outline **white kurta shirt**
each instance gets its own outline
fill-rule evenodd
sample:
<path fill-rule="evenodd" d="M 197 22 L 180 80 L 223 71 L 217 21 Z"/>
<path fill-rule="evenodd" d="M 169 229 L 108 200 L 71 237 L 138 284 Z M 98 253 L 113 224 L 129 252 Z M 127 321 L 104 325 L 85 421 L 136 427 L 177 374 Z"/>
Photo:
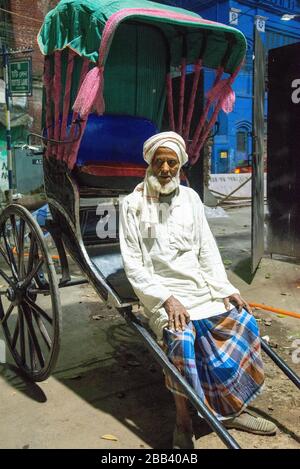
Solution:
<path fill-rule="evenodd" d="M 145 308 L 145 312 L 149 319 L 149 324 L 159 340 L 162 336 L 162 329 L 168 325 L 168 316 L 162 305 L 172 294 L 184 305 L 192 320 L 207 318 L 227 312 L 222 299 L 239 292 L 229 281 L 217 246 L 206 219 L 203 205 L 197 193 L 192 189 L 180 185 L 169 204 L 160 205 L 159 223 L 155 228 L 155 237 L 146 237 L 141 226 L 140 217 L 140 212 L 142 193 L 136 190 L 124 198 L 121 205 L 120 224 L 120 243 L 125 272 L 137 296 Z"/>

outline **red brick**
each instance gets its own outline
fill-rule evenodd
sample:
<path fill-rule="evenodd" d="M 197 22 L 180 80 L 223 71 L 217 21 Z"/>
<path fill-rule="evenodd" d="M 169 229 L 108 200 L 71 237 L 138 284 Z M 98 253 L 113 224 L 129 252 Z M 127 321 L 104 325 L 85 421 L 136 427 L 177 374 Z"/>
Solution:
<path fill-rule="evenodd" d="M 41 91 L 38 91 L 38 87 L 42 79 L 44 59 L 37 44 L 37 35 L 42 24 L 45 14 L 58 3 L 58 0 L 11 0 L 9 9 L 12 13 L 10 17 L 12 25 L 13 41 L 13 45 L 14 49 L 25 48 L 32 48 L 33 71 L 34 87 L 34 92 L 33 97 L 28 98 L 29 106 L 29 114 L 34 118 L 33 131 L 39 131 L 41 126 L 41 108 L 42 104 Z"/>

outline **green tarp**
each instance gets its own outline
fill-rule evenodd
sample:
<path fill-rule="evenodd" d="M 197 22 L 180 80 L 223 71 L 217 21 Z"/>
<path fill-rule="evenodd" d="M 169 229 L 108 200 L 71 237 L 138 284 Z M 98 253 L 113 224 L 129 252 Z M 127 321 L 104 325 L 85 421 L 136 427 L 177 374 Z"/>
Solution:
<path fill-rule="evenodd" d="M 148 118 L 160 128 L 165 104 L 165 79 L 167 71 L 167 54 L 163 38 L 149 25 L 130 25 L 125 23 L 119 27 L 111 47 L 111 52 L 106 63 L 104 85 L 105 112 L 109 114 L 123 114 Z M 82 63 L 81 57 L 76 57 L 72 77 L 71 96 L 69 112 L 70 112 L 78 91 L 78 86 Z M 68 58 L 68 48 L 62 51 L 62 87 L 60 103 L 60 112 L 63 112 L 64 95 Z M 52 74 L 54 70 L 54 56 L 51 56 L 51 62 Z M 43 127 L 45 124 L 45 113 L 43 113 Z M 43 108 L 45 109 L 45 102 Z"/>
<path fill-rule="evenodd" d="M 201 20 L 200 16 L 189 11 L 143 0 L 126 0 L 122 1 L 110 0 L 62 0 L 46 17 L 38 38 L 39 45 L 44 54 L 50 56 L 51 74 L 54 75 L 54 51 L 58 50 L 62 51 L 61 62 L 62 66 L 60 111 L 62 115 L 63 108 L 69 48 L 77 51 L 71 81 L 71 96 L 69 110 L 70 114 L 77 94 L 83 58 L 90 59 L 90 68 L 96 65 L 103 31 L 108 19 L 115 13 L 128 8 L 143 10 L 143 15 L 126 18 L 117 27 L 107 56 L 104 71 L 104 90 L 105 112 L 109 114 L 123 114 L 148 118 L 161 129 L 166 93 L 165 80 L 171 64 L 171 71 L 178 74 L 182 56 L 186 50 L 187 63 L 193 64 L 198 58 L 204 41 L 207 42 L 203 59 L 205 67 L 216 68 L 220 66 L 225 53 L 229 51 L 228 61 L 224 71 L 233 72 L 244 57 L 246 42 L 242 33 L 234 28 L 214 23 L 196 23 L 191 19 L 172 19 L 168 14 L 178 13 Z M 151 16 L 151 9 L 164 11 L 157 17 Z"/>
<path fill-rule="evenodd" d="M 62 0 L 46 17 L 38 38 L 39 45 L 43 54 L 48 55 L 55 51 L 70 47 L 82 56 L 87 58 L 93 62 L 97 62 L 103 28 L 111 15 L 122 9 L 129 8 L 138 8 L 159 9 L 168 12 L 182 13 L 197 18 L 201 18 L 197 14 L 181 9 L 143 0 Z M 210 23 L 197 24 L 187 20 L 169 19 L 165 13 L 155 18 L 146 13 L 141 16 L 127 18 L 124 23 L 141 22 L 150 24 L 160 29 L 167 41 L 170 51 L 171 65 L 178 66 L 182 55 L 183 47 L 183 35 L 186 39 L 187 59 L 189 63 L 193 63 L 198 57 L 203 39 L 203 31 L 210 32 L 204 57 L 204 65 L 211 68 L 217 68 L 221 62 L 227 47 L 228 41 L 235 40 L 231 47 L 230 56 L 225 71 L 232 72 L 240 63 L 244 56 L 246 48 L 246 42 L 242 33 L 234 28 L 225 25 Z"/>

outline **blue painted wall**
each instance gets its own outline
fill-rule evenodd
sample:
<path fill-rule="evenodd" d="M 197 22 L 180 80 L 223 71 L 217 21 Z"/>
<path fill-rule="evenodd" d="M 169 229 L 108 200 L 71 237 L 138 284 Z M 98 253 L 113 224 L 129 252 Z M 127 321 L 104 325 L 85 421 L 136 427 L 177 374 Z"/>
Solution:
<path fill-rule="evenodd" d="M 214 140 L 211 169 L 211 173 L 222 173 L 233 172 L 237 166 L 251 161 L 252 146 L 251 142 L 252 120 L 252 72 L 253 36 L 255 17 L 259 15 L 266 18 L 265 31 L 261 36 L 267 50 L 300 41 L 300 0 L 268 0 L 260 1 L 250 0 L 228 1 L 188 0 L 160 0 L 160 2 L 185 8 L 196 12 L 205 18 L 223 23 L 229 24 L 229 14 L 232 7 L 240 10 L 238 24 L 233 26 L 241 30 L 247 38 L 248 46 L 246 64 L 235 81 L 234 88 L 236 95 L 236 102 L 234 110 L 231 114 L 227 115 L 221 112 L 219 116 L 219 131 Z M 299 16 L 293 20 L 287 21 L 280 20 L 283 14 L 298 14 Z M 211 72 L 206 72 L 205 82 L 207 89 L 212 81 Z M 267 110 L 265 105 L 265 115 Z"/>

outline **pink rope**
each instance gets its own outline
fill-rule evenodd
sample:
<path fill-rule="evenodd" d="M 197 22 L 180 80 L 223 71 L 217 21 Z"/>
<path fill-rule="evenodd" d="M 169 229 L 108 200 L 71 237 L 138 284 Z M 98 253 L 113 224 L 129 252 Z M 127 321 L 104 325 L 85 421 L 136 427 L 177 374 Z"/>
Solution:
<path fill-rule="evenodd" d="M 72 80 L 72 75 L 73 71 L 74 63 L 75 52 L 69 48 L 68 53 L 68 63 L 66 73 L 66 78 L 65 91 L 63 105 L 63 113 L 61 125 L 60 140 L 65 140 L 67 133 L 67 124 L 70 104 L 70 100 Z M 61 143 L 58 147 L 58 159 L 63 161 L 65 150 L 65 145 Z"/>
<path fill-rule="evenodd" d="M 222 105 L 222 110 L 227 114 L 233 111 L 233 109 L 235 102 L 235 93 L 232 89 L 231 86 L 225 99 L 223 100 Z"/>
<path fill-rule="evenodd" d="M 191 159 L 191 163 L 194 164 L 197 162 L 200 155 L 200 152 L 208 136 L 211 129 L 215 123 L 220 110 L 222 105 L 222 100 L 220 97 L 220 99 L 214 110 L 211 118 L 209 122 L 205 127 L 205 129 L 202 134 L 196 147 L 195 146 L 194 154 L 193 154 Z"/>
<path fill-rule="evenodd" d="M 172 80 L 171 73 L 170 71 L 167 75 L 166 87 L 167 89 L 167 100 L 169 119 L 169 125 L 171 130 L 175 132 L 175 125 L 174 112 L 173 99 L 173 95 Z"/>
<path fill-rule="evenodd" d="M 219 95 L 217 98 L 216 93 L 209 92 L 212 94 L 214 101 L 212 103 L 217 99 L 216 105 L 212 115 L 209 121 L 205 127 L 199 140 L 191 156 L 191 164 L 195 164 L 200 156 L 200 152 L 209 134 L 209 133 L 216 121 L 219 113 L 221 109 L 230 109 L 230 113 L 234 103 L 233 97 L 234 93 L 231 87 L 232 84 L 240 70 L 242 63 L 230 77 L 222 81 L 222 86 L 219 86 Z M 229 99 L 229 105 L 228 102 L 228 97 Z"/>
<path fill-rule="evenodd" d="M 181 136 L 182 132 L 183 119 L 184 107 L 185 87 L 186 71 L 186 58 L 183 57 L 181 61 L 181 73 L 180 84 L 179 105 L 179 109 L 178 122 L 177 131 Z"/>
<path fill-rule="evenodd" d="M 82 119 L 83 118 L 87 117 L 92 108 L 94 103 L 98 114 L 103 114 L 104 110 L 103 85 L 104 78 L 103 76 L 104 70 L 104 66 L 96 66 L 87 73 L 81 86 L 76 99 L 73 106 L 73 110 L 81 115 Z"/>
<path fill-rule="evenodd" d="M 188 149 L 189 155 L 193 155 L 195 151 L 195 148 L 199 139 L 209 111 L 211 105 L 211 101 L 212 97 L 211 97 L 207 99 L 204 110 L 201 116 L 198 124 L 195 131 L 192 142 Z M 223 73 L 223 67 L 219 67 L 217 71 L 216 75 L 212 89 L 217 86 L 220 80 Z"/>
<path fill-rule="evenodd" d="M 52 86 L 53 82 L 51 72 L 51 66 L 50 57 L 46 55 L 45 59 L 44 70 L 44 82 L 46 98 L 46 129 L 47 135 L 46 133 L 47 138 L 53 138 L 52 115 L 51 109 L 52 107 L 51 97 L 52 93 Z M 50 150 L 51 146 L 48 141 L 46 151 L 46 158 L 48 158 L 50 154 Z"/>
<path fill-rule="evenodd" d="M 55 51 L 54 56 L 54 62 L 55 66 L 54 70 L 53 89 L 54 113 L 54 139 L 59 141 L 60 131 L 60 109 L 61 87 L 61 51 Z M 52 144 L 52 155 L 57 156 L 58 144 Z"/>
<path fill-rule="evenodd" d="M 81 124 L 81 135 L 80 139 L 70 145 L 65 154 L 64 158 L 66 162 L 69 169 L 73 169 L 76 162 L 77 155 L 81 140 L 83 136 L 87 121 L 86 118 Z M 80 78 L 78 87 L 79 91 L 85 78 L 88 72 L 90 63 L 88 59 L 83 59 L 83 61 Z M 78 125 L 74 124 L 75 120 L 79 117 L 78 112 L 74 111 L 72 117 L 72 122 L 70 130 L 70 139 L 74 139 L 76 134 L 76 128 L 78 132 Z"/>
<path fill-rule="evenodd" d="M 194 76 L 192 90 L 190 97 L 187 114 L 186 121 L 184 128 L 183 138 L 187 143 L 188 137 L 189 139 L 190 127 L 193 113 L 195 104 L 196 93 L 199 81 L 201 69 L 202 67 L 202 60 L 198 59 L 194 67 Z"/>

